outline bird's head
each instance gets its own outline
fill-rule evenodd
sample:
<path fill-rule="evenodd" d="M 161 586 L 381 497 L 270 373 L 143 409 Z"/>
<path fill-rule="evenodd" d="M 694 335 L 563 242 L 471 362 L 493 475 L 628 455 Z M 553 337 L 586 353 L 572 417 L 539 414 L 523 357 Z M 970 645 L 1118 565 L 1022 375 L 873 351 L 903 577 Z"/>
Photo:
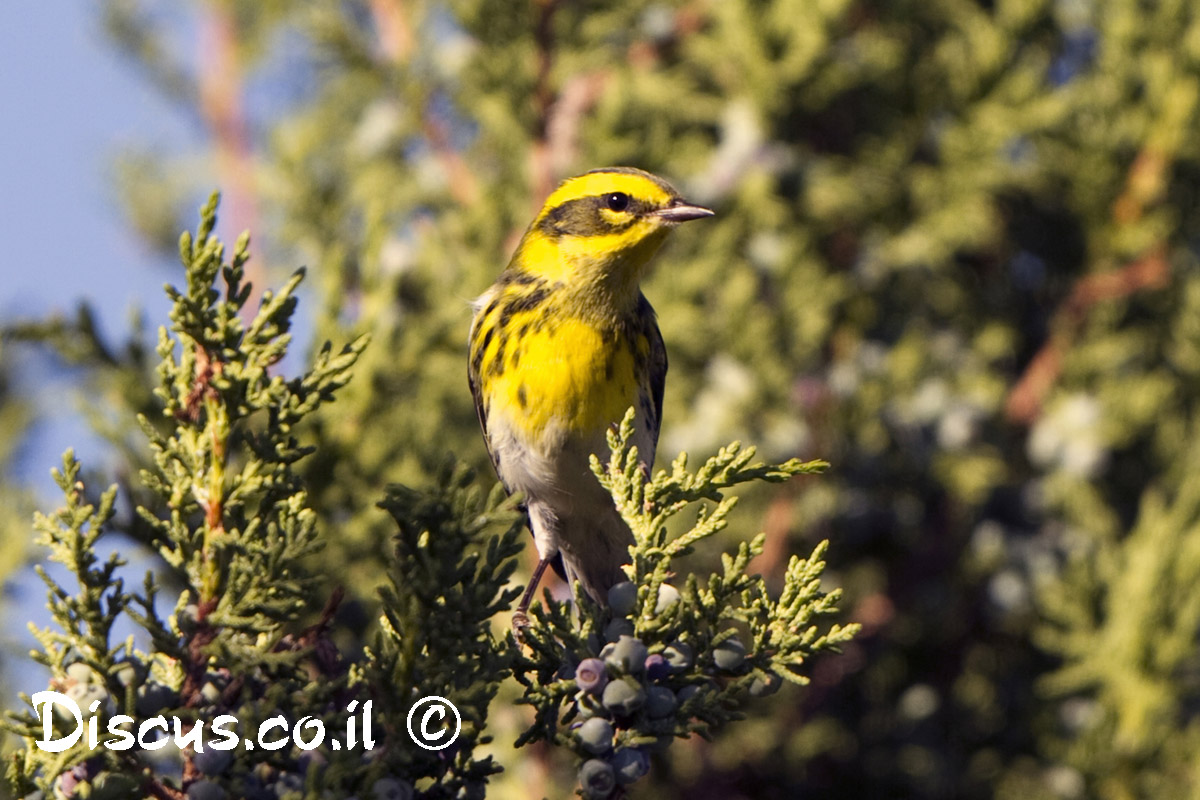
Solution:
<path fill-rule="evenodd" d="M 667 182 L 642 170 L 624 167 L 599 169 L 565 181 L 553 192 L 525 234 L 513 260 L 513 267 L 538 277 L 613 294 L 613 298 L 636 297 L 637 287 L 647 264 L 662 243 L 668 231 L 681 222 L 712 216 L 713 211 L 686 202 Z"/>

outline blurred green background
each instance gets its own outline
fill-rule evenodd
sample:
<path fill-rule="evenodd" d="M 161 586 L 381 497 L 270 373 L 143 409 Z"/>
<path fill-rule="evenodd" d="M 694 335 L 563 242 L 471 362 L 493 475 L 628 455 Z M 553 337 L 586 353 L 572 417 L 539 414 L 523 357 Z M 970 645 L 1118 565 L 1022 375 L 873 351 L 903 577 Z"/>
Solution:
<path fill-rule="evenodd" d="M 305 469 L 329 541 L 321 568 L 358 594 L 349 636 L 369 627 L 391 527 L 375 505 L 388 482 L 422 483 L 450 451 L 491 477 L 464 376 L 469 301 L 489 285 L 544 197 L 561 178 L 602 165 L 634 165 L 662 175 L 718 217 L 675 234 L 644 291 L 658 311 L 670 359 L 661 461 L 684 449 L 700 457 L 733 438 L 758 445 L 765 458 L 828 458 L 829 473 L 746 496 L 741 514 L 769 534 L 760 571 L 777 578 L 789 555 L 831 538 L 831 583 L 846 586 L 846 616 L 865 630 L 844 654 L 818 665 L 810 688 L 786 690 L 716 742 L 677 744 L 635 796 L 674 798 L 1200 798 L 1200 208 L 1200 12 L 1192 0 L 862 0 L 621 2 L 373 0 L 156 3 L 104 0 L 93 17 L 156 104 L 189 121 L 191 135 L 126 142 L 109 163 L 107 193 L 149 252 L 169 257 L 208 190 L 221 188 L 225 230 L 253 229 L 255 283 L 275 283 L 300 264 L 311 269 L 300 311 L 311 346 L 368 331 L 375 337 L 351 384 L 306 436 L 319 447 Z M 131 493 L 144 448 L 129 411 L 151 409 L 152 315 L 144 328 L 99 332 L 92 313 L 28 316 L 8 303 L 0 365 L 0 454 L 11 461 L 0 507 L 0 562 L 11 581 L 28 575 L 30 494 L 50 466 L 14 459 L 36 427 L 47 374 L 20 365 L 53 363 L 55 386 L 72 386 L 105 445 L 102 466 Z M 496 796 L 567 796 L 572 775 L 548 752 L 508 752 L 523 712 L 495 708 L 498 748 L 508 769 Z M 124 547 L 136 548 L 138 521 L 126 517 Z"/>

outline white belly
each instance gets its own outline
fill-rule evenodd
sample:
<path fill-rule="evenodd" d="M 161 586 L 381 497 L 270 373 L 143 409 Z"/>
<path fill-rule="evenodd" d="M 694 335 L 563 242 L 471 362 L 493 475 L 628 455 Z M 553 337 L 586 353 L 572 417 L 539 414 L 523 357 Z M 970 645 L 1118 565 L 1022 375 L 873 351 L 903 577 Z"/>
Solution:
<path fill-rule="evenodd" d="M 569 575 L 579 579 L 593 597 L 619 579 L 618 566 L 628 562 L 627 547 L 633 540 L 628 527 L 617 513 L 611 497 L 591 471 L 590 456 L 594 454 L 606 465 L 609 455 L 605 429 L 598 430 L 587 438 L 569 437 L 559 430 L 547 430 L 537 444 L 524 439 L 518 426 L 511 424 L 498 409 L 488 418 L 488 435 L 501 478 L 510 490 L 524 495 L 537 550 L 543 559 L 561 553 Z M 638 447 L 639 459 L 649 467 L 654 459 L 654 438 L 645 421 L 638 418 L 632 443 Z"/>

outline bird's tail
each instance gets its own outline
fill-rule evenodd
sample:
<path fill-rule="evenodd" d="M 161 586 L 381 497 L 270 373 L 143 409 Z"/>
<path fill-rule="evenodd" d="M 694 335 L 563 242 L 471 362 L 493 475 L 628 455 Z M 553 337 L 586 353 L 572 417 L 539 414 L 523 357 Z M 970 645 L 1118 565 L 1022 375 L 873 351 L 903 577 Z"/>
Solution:
<path fill-rule="evenodd" d="M 611 512 L 594 515 L 579 515 L 563 522 L 559 550 L 568 583 L 578 580 L 584 590 L 592 600 L 603 606 L 607 605 L 607 593 L 612 586 L 627 579 L 621 567 L 630 562 L 628 548 L 634 541 L 632 532 L 614 508 Z"/>

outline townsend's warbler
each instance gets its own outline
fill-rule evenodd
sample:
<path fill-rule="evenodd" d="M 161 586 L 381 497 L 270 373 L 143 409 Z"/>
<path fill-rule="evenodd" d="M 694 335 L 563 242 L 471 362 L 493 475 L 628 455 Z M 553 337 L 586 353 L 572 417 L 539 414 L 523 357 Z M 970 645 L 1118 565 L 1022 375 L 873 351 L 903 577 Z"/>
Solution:
<path fill-rule="evenodd" d="M 509 492 L 522 492 L 540 560 L 513 619 L 518 630 L 527 623 L 525 611 L 548 563 L 569 581 L 577 580 L 592 599 L 604 605 L 608 588 L 624 579 L 619 566 L 628 562 L 632 534 L 588 466 L 590 454 L 607 457 L 606 432 L 632 405 L 636 410 L 634 442 L 647 470 L 653 462 L 660 425 L 667 357 L 652 307 L 638 288 L 649 262 L 670 229 L 680 222 L 710 216 L 714 212 L 688 203 L 662 179 L 633 168 L 608 168 L 569 179 L 555 190 L 525 233 L 512 259 L 493 286 L 477 300 L 469 340 L 469 382 L 486 443 L 499 477 Z"/>

